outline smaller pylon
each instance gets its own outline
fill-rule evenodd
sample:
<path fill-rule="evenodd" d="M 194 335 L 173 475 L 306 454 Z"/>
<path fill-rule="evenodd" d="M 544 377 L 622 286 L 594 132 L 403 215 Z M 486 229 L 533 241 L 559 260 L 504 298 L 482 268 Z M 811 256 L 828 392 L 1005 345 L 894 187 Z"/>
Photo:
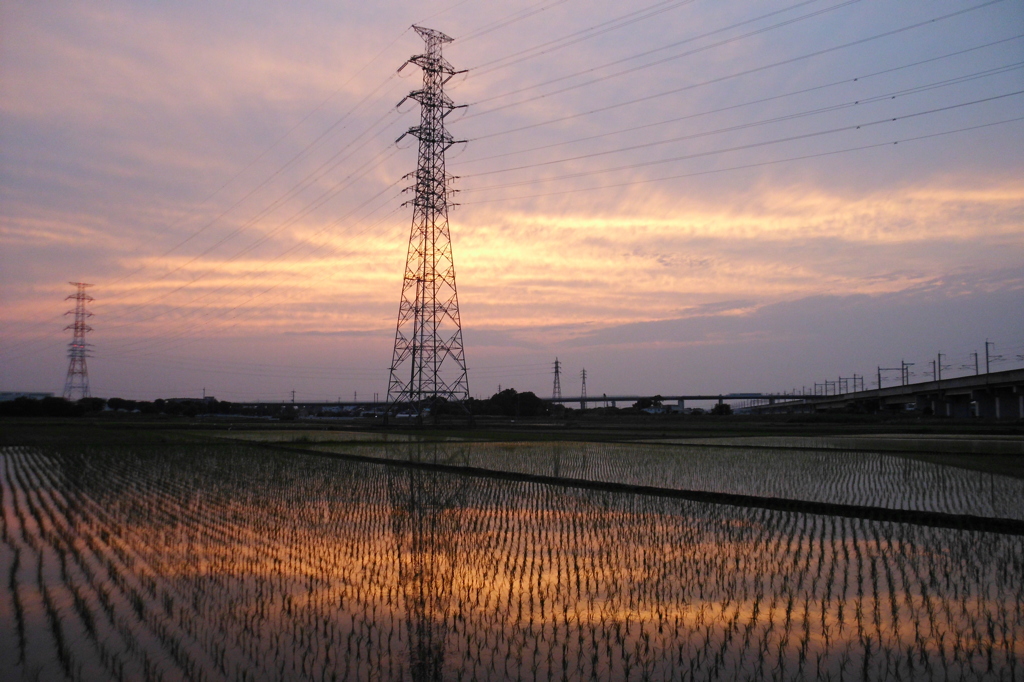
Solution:
<path fill-rule="evenodd" d="M 581 397 L 580 401 L 581 409 L 586 409 L 587 397 L 587 388 L 586 386 L 587 372 L 584 367 L 581 371 L 582 386 L 581 387 Z"/>
<path fill-rule="evenodd" d="M 74 315 L 74 323 L 64 328 L 73 331 L 73 337 L 68 350 L 69 363 L 63 395 L 67 400 L 73 400 L 76 393 L 82 398 L 90 397 L 89 381 L 86 360 L 88 356 L 88 348 L 92 345 L 85 342 L 85 334 L 93 330 L 86 322 L 87 318 L 93 315 L 86 310 L 86 303 L 95 300 L 85 292 L 85 288 L 93 285 L 80 282 L 68 282 L 76 288 L 76 293 L 67 297 L 66 300 L 75 300 L 75 309 L 64 313 L 68 315 Z"/>
<path fill-rule="evenodd" d="M 556 402 L 561 400 L 562 396 L 560 385 L 560 367 L 561 367 L 559 359 L 556 357 L 554 364 L 554 374 L 553 385 L 552 400 Z"/>

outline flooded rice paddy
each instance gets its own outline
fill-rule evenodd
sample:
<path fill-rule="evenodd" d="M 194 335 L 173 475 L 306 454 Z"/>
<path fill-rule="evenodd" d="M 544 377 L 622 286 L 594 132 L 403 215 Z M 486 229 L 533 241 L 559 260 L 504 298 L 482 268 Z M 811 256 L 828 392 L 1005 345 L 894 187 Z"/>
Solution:
<path fill-rule="evenodd" d="M 566 443 L 315 443 L 307 446 L 391 460 L 382 464 L 271 450 L 246 443 L 183 443 L 176 445 L 55 450 L 11 447 L 0 449 L 2 536 L 0 551 L 0 675 L 3 679 L 286 680 L 850 679 L 1020 679 L 1024 674 L 1024 536 L 710 503 L 395 466 L 396 461 L 437 462 L 562 477 L 850 503 L 1024 519 L 1022 481 L 870 453 Z"/>
<path fill-rule="evenodd" d="M 852 450 L 735 447 L 725 448 L 703 444 L 680 446 L 652 444 L 574 442 L 452 443 L 434 444 L 430 449 L 404 441 L 366 445 L 359 443 L 335 444 L 311 440 L 305 447 L 326 452 L 351 453 L 398 460 L 418 460 L 499 471 L 669 489 L 692 490 L 897 509 L 986 516 L 1024 520 L 1024 480 L 944 466 L 876 452 Z"/>

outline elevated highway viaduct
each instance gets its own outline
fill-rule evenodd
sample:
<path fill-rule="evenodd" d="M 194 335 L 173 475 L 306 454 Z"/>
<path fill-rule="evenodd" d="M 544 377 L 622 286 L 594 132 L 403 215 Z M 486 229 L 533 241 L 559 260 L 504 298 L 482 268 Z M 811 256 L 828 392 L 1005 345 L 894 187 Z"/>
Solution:
<path fill-rule="evenodd" d="M 1024 368 L 1006 371 L 959 377 L 828 396 L 808 396 L 749 407 L 745 411 L 762 414 L 779 413 L 844 411 L 875 413 L 889 411 L 908 411 L 955 418 L 978 417 L 1009 420 L 1024 419 Z"/>

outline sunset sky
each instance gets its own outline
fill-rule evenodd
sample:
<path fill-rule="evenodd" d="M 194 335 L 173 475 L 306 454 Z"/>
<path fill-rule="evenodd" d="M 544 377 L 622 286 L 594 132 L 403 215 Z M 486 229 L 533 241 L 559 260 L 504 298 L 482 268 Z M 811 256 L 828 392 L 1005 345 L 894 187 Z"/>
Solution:
<path fill-rule="evenodd" d="M 222 399 L 320 400 L 385 393 L 411 215 L 403 176 L 416 168 L 416 147 L 400 133 L 418 122 L 418 104 L 398 101 L 420 85 L 418 68 L 395 69 L 423 48 L 413 22 L 453 36 L 444 56 L 465 73 L 449 83 L 448 95 L 468 107 L 449 116 L 449 131 L 466 142 L 448 152 L 459 204 L 450 214 L 471 394 L 488 397 L 500 384 L 549 396 L 554 357 L 564 362 L 563 394 L 576 394 L 584 366 L 590 395 L 793 390 L 857 373 L 872 387 L 877 367 L 914 361 L 915 381 L 931 376 L 928 362 L 943 352 L 944 376 L 974 372 L 971 354 L 994 342 L 992 371 L 1024 366 L 1024 0 L 831 0 L 584 2 L 580 0 L 320 2 L 0 2 L 0 390 L 62 391 L 66 366 L 69 281 L 92 282 L 92 394 L 142 399 L 212 395 Z"/>

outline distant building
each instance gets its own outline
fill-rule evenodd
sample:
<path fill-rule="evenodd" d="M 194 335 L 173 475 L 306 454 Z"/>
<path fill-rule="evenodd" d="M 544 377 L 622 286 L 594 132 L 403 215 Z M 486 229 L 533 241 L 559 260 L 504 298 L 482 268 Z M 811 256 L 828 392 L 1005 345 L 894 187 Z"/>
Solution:
<path fill-rule="evenodd" d="M 54 396 L 53 392 L 0 392 L 0 402 L 11 401 L 20 398 L 26 398 L 35 400 L 39 400 Z"/>

